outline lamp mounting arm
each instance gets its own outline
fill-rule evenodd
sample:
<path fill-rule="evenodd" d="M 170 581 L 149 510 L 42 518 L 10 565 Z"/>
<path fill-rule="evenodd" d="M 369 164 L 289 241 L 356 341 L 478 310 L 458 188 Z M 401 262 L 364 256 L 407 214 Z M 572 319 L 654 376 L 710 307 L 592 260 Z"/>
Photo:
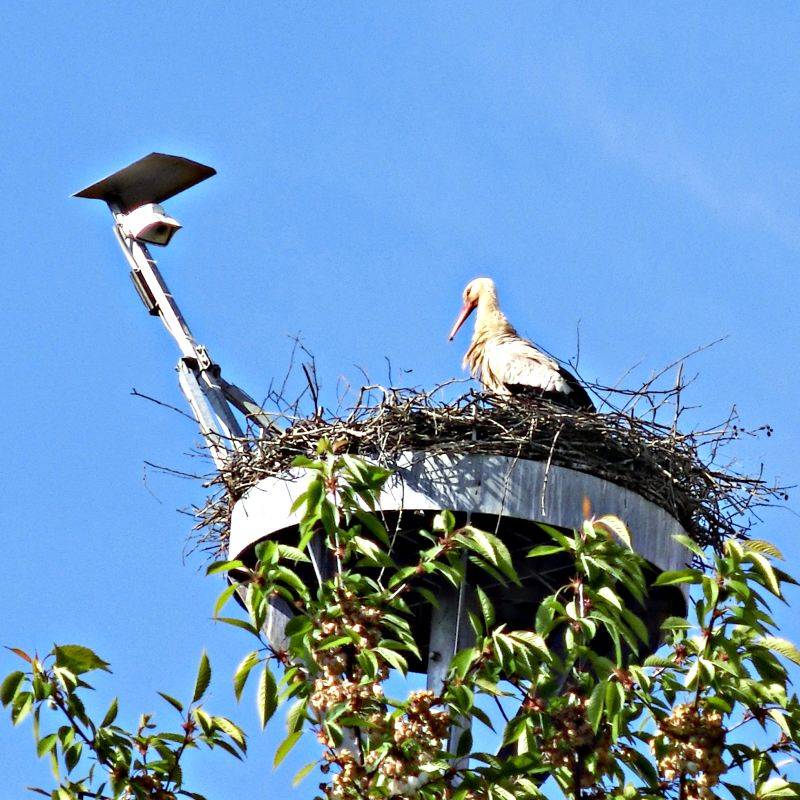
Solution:
<path fill-rule="evenodd" d="M 227 458 L 230 446 L 237 447 L 237 439 L 243 438 L 243 432 L 229 405 L 221 384 L 220 369 L 212 360 L 206 348 L 196 342 L 189 327 L 145 243 L 126 235 L 120 219 L 122 215 L 118 207 L 109 204 L 115 219 L 114 232 L 119 245 L 129 265 L 133 282 L 141 299 L 152 315 L 159 317 L 181 352 L 181 359 L 178 366 L 179 384 L 197 420 L 215 462 L 219 468 Z"/>
<path fill-rule="evenodd" d="M 76 197 L 104 201 L 112 213 L 116 239 L 130 267 L 130 275 L 140 298 L 150 314 L 159 317 L 180 350 L 181 356 L 177 368 L 180 387 L 195 416 L 217 467 L 222 468 L 232 449 L 244 447 L 242 430 L 231 406 L 238 410 L 269 434 L 279 429 L 253 399 L 237 387 L 223 380 L 219 369 L 204 347 L 196 342 L 189 327 L 150 254 L 146 242 L 165 246 L 181 225 L 166 213 L 160 203 L 216 174 L 214 168 L 183 157 L 159 153 L 152 153 L 76 193 Z"/>

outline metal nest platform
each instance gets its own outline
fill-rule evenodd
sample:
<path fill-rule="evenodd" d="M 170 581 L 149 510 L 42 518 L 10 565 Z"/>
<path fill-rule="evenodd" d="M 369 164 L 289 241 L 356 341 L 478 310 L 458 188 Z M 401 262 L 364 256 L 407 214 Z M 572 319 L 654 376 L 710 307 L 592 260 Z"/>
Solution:
<path fill-rule="evenodd" d="M 575 411 L 537 399 L 506 398 L 471 392 L 451 401 L 438 400 L 438 389 L 430 392 L 374 387 L 364 390 L 347 415 L 319 415 L 294 419 L 283 432 L 250 441 L 230 458 L 211 481 L 217 491 L 200 512 L 200 544 L 217 553 L 227 551 L 237 503 L 267 479 L 288 485 L 298 479 L 290 464 L 296 455 L 313 455 L 317 441 L 325 436 L 341 452 L 350 452 L 394 469 L 406 463 L 410 453 L 462 459 L 468 456 L 495 456 L 507 466 L 497 466 L 500 474 L 516 461 L 535 462 L 541 491 L 553 491 L 564 482 L 559 468 L 625 491 L 624 496 L 652 506 L 703 546 L 718 548 L 727 537 L 746 535 L 758 508 L 785 499 L 785 489 L 767 484 L 760 476 L 748 477 L 719 465 L 720 453 L 729 442 L 749 433 L 731 419 L 711 430 L 686 432 L 637 416 L 632 409 L 614 409 L 611 399 L 600 414 Z M 587 493 L 597 513 L 616 513 L 633 528 L 629 502 L 610 504 Z M 569 526 L 579 523 L 580 501 L 577 497 L 571 518 L 550 523 Z M 292 502 L 283 492 L 276 501 L 288 510 Z M 449 507 L 445 496 L 440 507 Z"/>

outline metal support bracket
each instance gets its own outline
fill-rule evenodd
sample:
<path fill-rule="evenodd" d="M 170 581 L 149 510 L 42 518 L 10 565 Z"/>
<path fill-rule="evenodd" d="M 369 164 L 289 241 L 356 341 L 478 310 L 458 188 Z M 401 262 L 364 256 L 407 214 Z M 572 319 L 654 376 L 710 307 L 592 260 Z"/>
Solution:
<path fill-rule="evenodd" d="M 196 372 L 192 369 L 182 359 L 178 361 L 177 368 L 179 385 L 197 421 L 212 458 L 219 470 L 225 463 L 229 455 L 229 450 L 225 445 L 224 440 L 217 430 L 217 422 L 207 397 L 198 380 Z"/>
<path fill-rule="evenodd" d="M 110 203 L 115 219 L 114 233 L 131 269 L 131 277 L 138 294 L 151 315 L 158 316 L 180 349 L 182 356 L 178 364 L 179 385 L 194 414 L 213 459 L 218 468 L 224 463 L 232 449 L 236 449 L 244 435 L 230 405 L 251 419 L 268 434 L 279 430 L 275 424 L 249 395 L 223 379 L 220 368 L 213 360 L 205 347 L 195 341 L 187 324 L 166 285 L 145 243 L 125 235 L 121 224 L 122 214 L 118 207 Z"/>
<path fill-rule="evenodd" d="M 244 415 L 247 420 L 252 422 L 262 429 L 262 434 L 272 434 L 281 432 L 279 426 L 271 419 L 269 414 L 248 394 L 237 386 L 228 382 L 220 376 L 219 381 L 224 396 L 234 407 Z"/>

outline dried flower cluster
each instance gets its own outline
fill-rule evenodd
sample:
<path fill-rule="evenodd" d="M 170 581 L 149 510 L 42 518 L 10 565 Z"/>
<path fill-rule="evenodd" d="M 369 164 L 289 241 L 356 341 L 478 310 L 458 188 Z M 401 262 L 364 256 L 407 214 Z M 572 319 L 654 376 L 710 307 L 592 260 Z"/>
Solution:
<path fill-rule="evenodd" d="M 684 703 L 676 706 L 670 715 L 658 722 L 659 732 L 651 744 L 652 751 L 658 755 L 658 768 L 666 781 L 672 781 L 682 775 L 688 776 L 685 787 L 686 800 L 708 800 L 716 796 L 711 790 L 719 781 L 721 775 L 726 769 L 721 757 L 725 743 L 725 730 L 722 723 L 722 716 L 719 711 L 692 703 Z"/>
<path fill-rule="evenodd" d="M 388 788 L 392 796 L 412 794 L 428 781 L 429 776 L 423 771 L 424 766 L 432 761 L 447 739 L 450 723 L 450 714 L 434 707 L 441 702 L 431 691 L 418 691 L 410 693 L 404 714 L 394 720 L 393 728 L 394 752 L 381 763 L 379 768 L 389 779 Z"/>
<path fill-rule="evenodd" d="M 533 733 L 540 742 L 540 750 L 544 761 L 555 768 L 572 766 L 576 753 L 591 754 L 594 765 L 593 773 L 585 772 L 582 777 L 583 786 L 591 787 L 613 762 L 609 731 L 605 725 L 595 734 L 587 718 L 587 699 L 576 691 L 569 691 L 563 697 L 557 698 L 548 703 L 540 698 L 533 698 L 525 703 L 525 710 L 539 715 L 540 722 L 533 727 Z"/>
<path fill-rule="evenodd" d="M 368 719 L 369 729 L 353 735 L 363 736 L 362 745 L 367 747 L 367 758 L 358 757 L 348 745 L 354 736 L 345 735 L 345 744 L 338 746 L 323 726 L 318 729 L 318 739 L 326 748 L 326 765 L 338 767 L 327 784 L 320 786 L 329 800 L 343 800 L 366 797 L 375 786 L 380 786 L 383 795 L 412 797 L 429 779 L 423 768 L 439 754 L 447 736 L 450 719 L 448 712 L 436 708 L 442 700 L 429 691 L 413 691 L 400 711 L 390 712 L 381 685 L 389 676 L 388 666 L 379 659 L 377 672 L 370 676 L 358 664 L 358 654 L 376 648 L 382 640 L 381 626 L 383 611 L 366 603 L 353 592 L 340 586 L 333 590 L 335 602 L 326 608 L 311 635 L 313 645 L 310 655 L 320 671 L 314 679 L 308 705 L 321 719 L 335 709 L 344 709 L 344 716 Z M 379 747 L 385 741 L 391 741 L 389 747 Z M 343 642 L 335 647 L 329 643 Z"/>
<path fill-rule="evenodd" d="M 334 747 L 332 742 L 323 733 L 319 738 L 327 748 L 325 773 L 335 764 L 338 768 L 328 783 L 319 785 L 329 800 L 352 800 L 372 796 L 377 786 L 380 796 L 399 797 L 413 797 L 421 787 L 429 783 L 430 775 L 424 770 L 440 753 L 448 733 L 451 718 L 447 712 L 436 707 L 441 704 L 441 699 L 429 691 L 416 691 L 411 693 L 401 713 L 387 713 L 376 709 L 370 716 L 371 727 L 363 743 L 370 749 L 362 761 L 348 746 Z M 339 702 L 348 703 L 348 709 L 365 711 L 358 695 L 356 703 L 345 697 Z M 369 698 L 382 700 L 382 691 Z"/>
<path fill-rule="evenodd" d="M 576 750 L 589 746 L 594 740 L 594 733 L 586 718 L 586 699 L 573 692 L 568 692 L 563 700 L 558 701 L 558 705 L 549 709 L 550 730 L 546 732 L 540 728 L 533 730 L 545 736 L 542 751 L 547 762 L 555 766 L 567 765 L 573 758 Z"/>
<path fill-rule="evenodd" d="M 353 713 L 361 713 L 382 702 L 383 696 L 381 681 L 388 677 L 388 668 L 383 665 L 377 681 L 366 677 L 362 669 L 354 664 L 353 654 L 358 651 L 375 647 L 380 640 L 381 634 L 379 624 L 382 615 L 380 609 L 360 604 L 355 594 L 347 590 L 337 589 L 338 603 L 329 607 L 311 636 L 317 643 L 344 638 L 348 643 L 335 647 L 323 646 L 312 650 L 312 656 L 321 673 L 314 680 L 309 703 L 314 710 L 323 714 L 342 703 Z M 356 640 L 348 639 L 348 631 L 353 634 Z"/>

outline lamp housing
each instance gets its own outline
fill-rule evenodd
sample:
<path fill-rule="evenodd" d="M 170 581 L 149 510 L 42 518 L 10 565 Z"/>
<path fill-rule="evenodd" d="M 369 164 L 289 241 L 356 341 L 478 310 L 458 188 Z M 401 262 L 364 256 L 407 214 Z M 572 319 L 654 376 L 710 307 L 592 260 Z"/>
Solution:
<path fill-rule="evenodd" d="M 160 246 L 167 246 L 174 235 L 182 226 L 177 220 L 169 216 L 158 203 L 146 203 L 125 214 L 120 215 L 120 224 L 124 234 L 141 241 Z"/>

